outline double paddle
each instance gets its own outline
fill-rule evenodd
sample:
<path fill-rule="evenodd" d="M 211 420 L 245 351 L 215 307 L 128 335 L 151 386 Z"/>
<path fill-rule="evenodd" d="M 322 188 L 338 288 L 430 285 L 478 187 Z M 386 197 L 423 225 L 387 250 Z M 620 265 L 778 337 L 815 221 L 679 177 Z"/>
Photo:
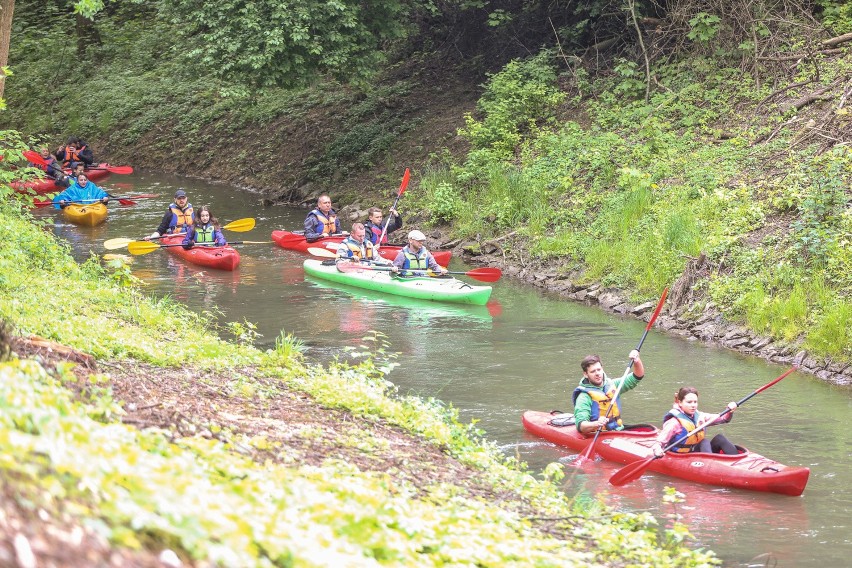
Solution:
<path fill-rule="evenodd" d="M 134 200 L 159 197 L 159 194 L 144 194 L 128 196 L 124 196 L 124 197 L 107 194 L 111 199 L 115 199 L 123 206 L 132 206 L 137 204 Z M 50 200 L 34 200 L 33 205 L 37 208 L 41 208 L 51 206 L 57 204 Z M 71 201 L 68 203 L 84 203 L 81 201 Z M 91 200 L 92 203 L 100 200 Z"/>
<path fill-rule="evenodd" d="M 608 481 L 615 486 L 622 486 L 635 480 L 642 476 L 643 474 L 653 461 L 662 457 L 670 450 L 682 442 L 687 438 L 706 428 L 711 423 L 706 423 L 701 426 L 685 434 L 664 448 L 661 456 L 652 455 L 651 457 L 631 463 L 615 472 Z M 769 383 L 757 389 L 736 403 L 738 407 L 761 392 L 776 384 L 796 370 L 794 366 L 778 377 Z M 727 408 L 719 414 L 722 417 L 731 412 L 731 408 Z"/>
<path fill-rule="evenodd" d="M 410 169 L 406 167 L 398 193 L 390 209 L 395 209 L 401 197 L 405 191 L 408 185 L 410 177 Z M 391 219 L 392 214 L 389 211 L 388 217 L 385 222 L 380 236 L 376 244 L 376 248 L 380 247 L 384 238 Z"/>
<path fill-rule="evenodd" d="M 655 310 L 652 315 L 635 350 L 639 352 L 650 330 L 660 313 L 668 293 L 668 287 L 666 287 L 663 292 Z M 579 467 L 587 460 L 594 457 L 594 449 L 602 428 L 600 426 L 596 431 L 592 442 L 578 459 L 572 462 L 572 466 Z M 634 359 L 630 359 L 623 376 L 607 409 L 605 417 L 608 418 L 613 408 L 617 403 L 619 394 L 627 375 L 630 371 L 634 363 Z"/>
<path fill-rule="evenodd" d="M 445 274 L 457 274 L 464 275 L 483 282 L 495 282 L 501 278 L 502 272 L 500 268 L 485 267 L 464 271 L 449 271 Z M 389 266 L 341 262 L 337 266 L 341 272 L 352 272 L 368 270 L 390 272 L 394 270 Z M 336 254 L 328 250 L 316 247 L 310 247 L 307 252 L 315 256 L 332 259 L 336 258 Z M 438 277 L 442 274 L 428 270 L 425 275 L 432 277 Z M 400 270 L 401 274 L 413 273 L 415 271 L 405 270 Z"/>
<path fill-rule="evenodd" d="M 131 244 L 135 244 L 134 248 L 138 251 L 145 251 L 133 254 L 146 254 L 161 247 L 176 246 L 174 245 L 161 245 L 157 243 L 152 243 L 148 241 L 137 241 L 133 239 L 125 238 L 115 238 L 104 241 L 104 248 L 108 250 L 114 250 L 130 246 Z M 246 232 L 252 230 L 255 226 L 256 222 L 254 218 L 243 218 L 224 225 L 221 229 L 236 232 Z M 263 242 L 247 241 L 241 241 L 240 244 L 259 244 Z M 170 237 L 175 235 L 164 235 L 156 238 Z M 149 245 L 154 248 L 151 248 L 142 245 Z M 130 250 L 131 254 L 134 251 Z"/>
<path fill-rule="evenodd" d="M 116 166 L 107 165 L 103 166 L 91 166 L 86 168 L 86 170 L 103 170 L 108 171 L 111 173 L 125 175 L 133 173 L 133 168 L 130 166 Z M 32 163 L 47 167 L 47 163 L 43 157 L 37 152 L 30 150 L 25 150 L 23 154 L 26 159 Z"/>

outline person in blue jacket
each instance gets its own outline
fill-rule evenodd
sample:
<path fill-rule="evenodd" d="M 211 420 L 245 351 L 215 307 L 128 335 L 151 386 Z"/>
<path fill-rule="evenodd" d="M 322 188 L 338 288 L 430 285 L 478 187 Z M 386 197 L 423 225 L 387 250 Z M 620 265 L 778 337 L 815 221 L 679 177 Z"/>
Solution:
<path fill-rule="evenodd" d="M 196 213 L 194 224 L 189 227 L 183 241 L 184 249 L 191 249 L 194 245 L 215 246 L 225 246 L 227 242 L 220 228 L 218 221 L 211 214 L 208 206 L 202 206 Z"/>
<path fill-rule="evenodd" d="M 304 222 L 304 234 L 308 242 L 313 242 L 330 235 L 340 233 L 340 222 L 335 211 L 332 207 L 332 203 L 331 199 L 328 195 L 324 194 L 318 197 L 317 208 L 308 213 Z"/>
<path fill-rule="evenodd" d="M 87 174 L 83 173 L 78 175 L 76 181 L 63 191 L 53 198 L 54 207 L 58 209 L 63 209 L 71 203 L 89 204 L 100 201 L 106 204 L 110 200 L 108 195 L 103 189 L 88 180 Z"/>

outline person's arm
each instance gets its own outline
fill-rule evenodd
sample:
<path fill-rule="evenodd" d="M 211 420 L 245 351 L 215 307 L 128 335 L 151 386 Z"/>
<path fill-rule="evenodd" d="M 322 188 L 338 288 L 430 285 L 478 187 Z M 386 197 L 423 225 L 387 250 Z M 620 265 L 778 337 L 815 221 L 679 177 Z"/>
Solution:
<path fill-rule="evenodd" d="M 317 218 L 313 213 L 309 213 L 304 222 L 304 233 L 306 238 L 309 242 L 318 240 L 322 237 L 321 233 L 316 232 Z"/>
<path fill-rule="evenodd" d="M 388 223 L 387 234 L 392 233 L 402 228 L 403 222 L 401 215 L 392 207 L 389 212 L 391 216 L 389 224 Z"/>
<path fill-rule="evenodd" d="M 94 161 L 93 152 L 87 146 L 83 146 L 78 152 L 78 158 L 88 166 L 92 165 Z"/>
<path fill-rule="evenodd" d="M 336 259 L 337 262 L 346 261 L 346 262 L 350 261 L 353 255 L 352 252 L 346 244 L 345 241 L 338 246 L 336 253 L 337 256 Z"/>
<path fill-rule="evenodd" d="M 67 190 L 60 193 L 53 198 L 52 201 L 54 204 L 54 208 L 63 210 L 64 206 L 61 202 L 69 200 Z"/>
<path fill-rule="evenodd" d="M 214 243 L 218 246 L 224 246 L 228 243 L 224 235 L 220 229 L 215 229 L 214 234 Z"/>
<path fill-rule="evenodd" d="M 656 439 L 655 445 L 651 447 L 654 454 L 660 458 L 663 454 L 663 447 L 667 446 L 671 441 L 672 438 L 675 434 L 680 424 L 678 420 L 674 418 L 671 418 L 665 422 Z"/>
<path fill-rule="evenodd" d="M 732 401 L 727 406 L 730 411 L 723 416 L 720 414 L 701 413 L 701 419 L 700 424 L 708 423 L 708 426 L 725 424 L 731 422 L 734 410 L 737 408 L 737 404 Z"/>
<path fill-rule="evenodd" d="M 434 272 L 445 274 L 448 270 L 445 268 L 440 266 L 435 259 L 431 252 L 428 252 L 427 260 L 427 264 L 428 268 Z"/>
<path fill-rule="evenodd" d="M 157 237 L 161 236 L 165 234 L 169 231 L 173 218 L 173 214 L 170 209 L 164 214 L 160 224 L 154 234 L 150 235 L 153 237 Z"/>
<path fill-rule="evenodd" d="M 190 249 L 194 247 L 196 234 L 194 226 L 189 227 L 185 236 L 182 242 L 184 249 Z"/>
<path fill-rule="evenodd" d="M 589 434 L 593 433 L 599 428 L 603 426 L 607 423 L 607 419 L 602 416 L 596 421 L 591 421 L 591 409 L 593 402 L 590 396 L 586 393 L 580 393 L 576 401 L 574 408 L 574 412 L 575 424 L 577 431 L 583 434 Z"/>

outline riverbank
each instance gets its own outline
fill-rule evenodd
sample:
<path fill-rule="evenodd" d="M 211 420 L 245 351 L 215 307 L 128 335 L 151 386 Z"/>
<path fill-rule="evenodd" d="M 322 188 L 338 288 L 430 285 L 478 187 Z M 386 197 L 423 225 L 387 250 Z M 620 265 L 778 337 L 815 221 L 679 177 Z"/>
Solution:
<path fill-rule="evenodd" d="M 697 278 L 709 270 L 705 258 L 688 259 L 686 271 L 671 287 L 667 300 L 655 326 L 657 331 L 679 336 L 688 341 L 697 341 L 783 365 L 796 365 L 799 371 L 811 374 L 828 383 L 840 386 L 852 386 L 852 362 L 834 361 L 830 358 L 813 355 L 798 342 L 786 342 L 756 333 L 742 325 L 728 321 L 714 303 L 703 297 L 696 297 L 693 287 Z M 537 262 L 522 258 L 524 242 L 486 243 L 484 247 L 479 243 L 440 240 L 442 232 L 430 232 L 439 248 L 451 244 L 455 253 L 469 262 L 502 268 L 505 276 L 515 278 L 535 287 L 557 294 L 568 300 L 598 307 L 608 312 L 647 321 L 657 302 L 631 302 L 629 292 L 596 282 L 590 283 L 579 273 L 565 265 Z M 475 251 L 484 250 L 491 251 L 490 255 Z"/>
<path fill-rule="evenodd" d="M 395 565 L 435 566 L 462 563 L 489 566 L 621 566 L 625 565 L 707 566 L 716 564 L 713 554 L 683 546 L 685 527 L 676 523 L 661 529 L 649 514 L 612 514 L 588 495 L 567 496 L 560 488 L 561 466 L 553 464 L 539 478 L 480 438 L 474 425 L 460 424 L 456 412 L 438 401 L 400 396 L 384 376 L 393 366 L 380 345 L 365 345 L 359 357 L 340 359 L 324 368 L 304 361 L 297 339 L 283 335 L 268 352 L 219 340 L 204 320 L 169 298 L 153 300 L 129 283 L 119 265 L 102 266 L 96 257 L 79 266 L 53 236 L 7 200 L 0 202 L 0 294 L 0 355 L 0 399 L 8 402 L 0 416 L 4 500 L 0 517 L 0 557 L 20 565 L 198 566 Z"/>

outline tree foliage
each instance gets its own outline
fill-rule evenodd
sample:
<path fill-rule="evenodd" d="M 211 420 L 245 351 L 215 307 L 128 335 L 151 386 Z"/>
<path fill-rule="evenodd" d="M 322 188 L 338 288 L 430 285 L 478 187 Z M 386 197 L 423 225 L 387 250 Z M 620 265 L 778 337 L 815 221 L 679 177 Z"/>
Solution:
<path fill-rule="evenodd" d="M 382 42 L 402 37 L 405 31 L 400 18 L 405 5 L 398 0 L 267 0 L 259 1 L 237 0 L 211 1 L 177 0 L 161 3 L 163 14 L 178 26 L 182 34 L 193 47 L 184 54 L 210 69 L 214 76 L 251 86 L 295 86 L 318 74 L 328 73 L 342 79 L 363 78 L 383 59 Z"/>

